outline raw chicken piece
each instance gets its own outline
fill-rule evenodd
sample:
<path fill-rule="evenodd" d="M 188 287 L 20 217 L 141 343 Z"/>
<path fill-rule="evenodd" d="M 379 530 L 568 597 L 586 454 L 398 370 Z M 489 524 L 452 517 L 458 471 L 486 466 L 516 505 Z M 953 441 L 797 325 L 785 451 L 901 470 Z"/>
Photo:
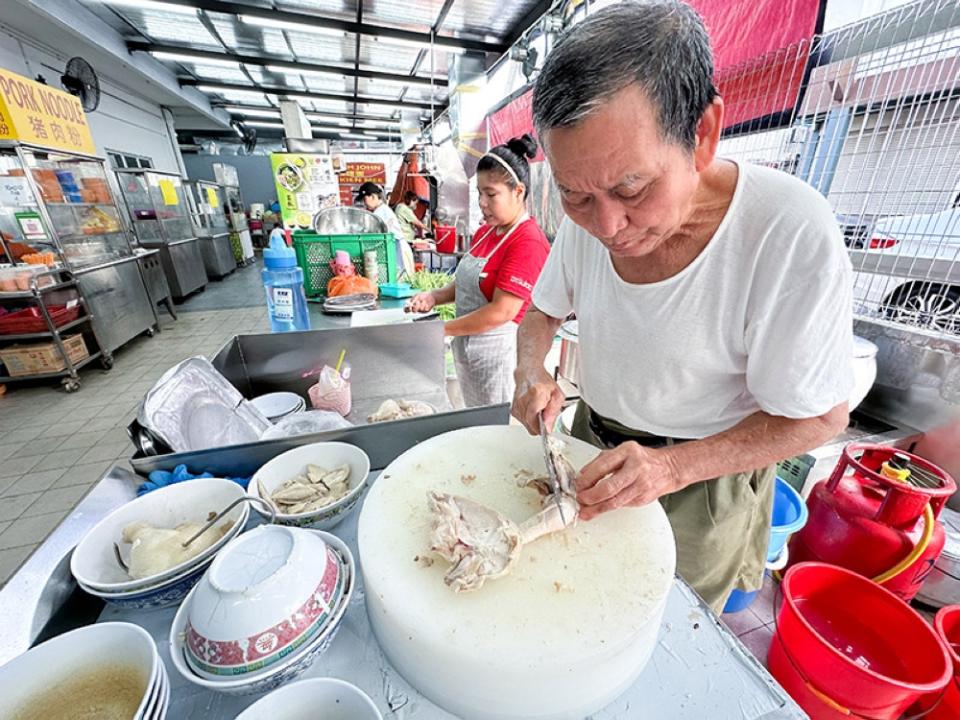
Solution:
<path fill-rule="evenodd" d="M 224 536 L 232 526 L 231 522 L 209 529 L 185 548 L 182 543 L 188 540 L 201 530 L 205 523 L 190 522 L 181 524 L 174 529 L 156 528 L 145 522 L 137 522 L 125 527 L 122 532 L 122 540 L 131 545 L 128 563 L 128 573 L 132 579 L 140 579 L 161 573 L 197 555 L 214 544 Z"/>
<path fill-rule="evenodd" d="M 435 412 L 433 407 L 427 403 L 413 400 L 396 400 L 388 399 L 383 402 L 376 412 L 368 417 L 368 422 L 373 423 L 390 421 L 432 414 Z"/>
<path fill-rule="evenodd" d="M 546 478 L 535 478 L 522 484 L 536 488 L 544 497 L 542 510 L 519 525 L 495 510 L 467 498 L 444 493 L 430 492 L 428 500 L 433 518 L 431 538 L 431 550 L 453 564 L 443 579 L 456 593 L 480 589 L 487 579 L 494 579 L 507 574 L 519 557 L 522 547 L 545 535 L 560 531 L 575 523 L 579 509 L 575 496 L 573 480 L 576 474 L 569 462 L 560 454 L 564 446 L 561 440 L 551 444 L 551 453 L 556 455 L 561 491 L 558 496 L 551 493 L 549 482 Z"/>

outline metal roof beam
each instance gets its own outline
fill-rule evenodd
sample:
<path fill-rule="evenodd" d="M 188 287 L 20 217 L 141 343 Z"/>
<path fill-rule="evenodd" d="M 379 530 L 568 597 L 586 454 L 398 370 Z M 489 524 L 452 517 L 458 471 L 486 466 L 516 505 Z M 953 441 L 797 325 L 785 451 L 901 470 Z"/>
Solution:
<path fill-rule="evenodd" d="M 190 78 L 184 78 L 179 81 L 182 86 L 204 86 L 226 90 L 234 90 L 284 96 L 290 96 L 321 100 L 326 100 L 350 103 L 355 102 L 353 94 L 343 94 L 307 91 L 292 88 L 255 84 L 231 83 L 207 80 L 201 80 Z M 374 97 L 360 96 L 355 100 L 359 105 L 369 104 L 400 109 L 408 109 L 413 108 L 425 110 L 431 110 L 431 103 L 408 100 L 391 100 Z"/>
<path fill-rule="evenodd" d="M 317 73 L 361 78 L 426 87 L 436 86 L 441 88 L 447 86 L 447 79 L 429 78 L 355 68 L 290 61 L 266 56 L 258 56 L 202 50 L 186 46 L 147 42 L 138 40 L 130 40 L 127 44 L 129 51 L 170 53 L 193 59 L 201 64 L 205 61 L 220 62 L 227 61 L 263 67 L 280 67 L 294 72 Z"/>

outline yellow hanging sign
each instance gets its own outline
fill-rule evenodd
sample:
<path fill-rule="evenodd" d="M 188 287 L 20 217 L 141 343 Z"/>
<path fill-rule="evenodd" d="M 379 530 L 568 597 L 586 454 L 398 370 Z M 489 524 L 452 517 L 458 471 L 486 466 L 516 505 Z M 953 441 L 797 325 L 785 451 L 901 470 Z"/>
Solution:
<path fill-rule="evenodd" d="M 96 149 L 80 100 L 73 95 L 0 68 L 0 139 L 18 141 L 29 144 L 90 155 L 96 155 Z"/>
<path fill-rule="evenodd" d="M 160 178 L 159 181 L 159 186 L 163 200 L 165 205 L 170 206 L 175 206 L 179 204 L 178 193 L 177 195 L 176 186 L 172 180 Z"/>
<path fill-rule="evenodd" d="M 210 207 L 215 209 L 219 207 L 219 200 L 215 188 L 207 187 L 206 190 L 208 203 Z"/>

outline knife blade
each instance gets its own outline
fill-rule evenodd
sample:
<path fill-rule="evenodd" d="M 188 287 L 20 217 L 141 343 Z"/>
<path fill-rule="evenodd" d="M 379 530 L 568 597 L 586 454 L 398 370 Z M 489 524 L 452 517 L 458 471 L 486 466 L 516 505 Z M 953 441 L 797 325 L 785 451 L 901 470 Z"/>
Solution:
<path fill-rule="evenodd" d="M 560 513 L 562 522 L 566 525 L 566 521 L 563 510 L 562 503 L 560 502 L 561 486 L 559 480 L 559 476 L 549 445 L 549 437 L 544 420 L 542 411 L 538 413 L 539 421 L 540 437 L 552 493 Z"/>

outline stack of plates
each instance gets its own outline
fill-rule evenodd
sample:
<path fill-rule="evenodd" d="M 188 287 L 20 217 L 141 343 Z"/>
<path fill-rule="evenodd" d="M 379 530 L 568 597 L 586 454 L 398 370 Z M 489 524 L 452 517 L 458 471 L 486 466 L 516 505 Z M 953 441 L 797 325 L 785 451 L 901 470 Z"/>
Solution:
<path fill-rule="evenodd" d="M 253 398 L 250 403 L 274 423 L 292 414 L 306 409 L 306 400 L 298 394 L 290 392 L 273 392 Z"/>
<path fill-rule="evenodd" d="M 348 314 L 357 311 L 374 309 L 377 305 L 377 300 L 375 295 L 371 294 L 356 294 L 354 295 L 339 296 L 326 299 L 323 305 L 323 312 L 339 314 Z"/>
<path fill-rule="evenodd" d="M 340 627 L 355 586 L 356 570 L 352 555 L 343 541 L 325 532 L 265 524 L 231 541 L 220 553 L 207 572 L 179 608 L 170 631 L 170 653 L 175 668 L 188 681 L 207 690 L 236 695 L 255 694 L 270 691 L 299 676 L 328 648 Z"/>
<path fill-rule="evenodd" d="M 121 556 L 129 567 L 130 545 L 123 542 L 123 529 L 135 523 L 142 522 L 156 528 L 173 529 L 187 522 L 206 524 L 210 513 L 218 513 L 245 494 L 244 489 L 233 481 L 217 478 L 207 478 L 174 484 L 149 493 L 122 506 L 103 519 L 78 544 L 71 558 L 71 571 L 82 589 L 112 604 L 131 609 L 163 607 L 179 603 L 200 578 L 219 550 L 232 538 L 241 532 L 249 517 L 249 505 L 243 502 L 231 510 L 216 526 L 230 523 L 229 531 L 215 543 L 193 557 L 156 574 L 136 579 L 132 578 L 117 560 L 114 544 L 119 544 Z"/>
<path fill-rule="evenodd" d="M 0 668 L 0 717 L 9 718 L 22 716 L 50 718 L 95 717 L 105 720 L 164 720 L 170 703 L 170 682 L 152 637 L 140 627 L 127 623 L 101 623 L 88 626 L 60 635 L 37 646 Z"/>

